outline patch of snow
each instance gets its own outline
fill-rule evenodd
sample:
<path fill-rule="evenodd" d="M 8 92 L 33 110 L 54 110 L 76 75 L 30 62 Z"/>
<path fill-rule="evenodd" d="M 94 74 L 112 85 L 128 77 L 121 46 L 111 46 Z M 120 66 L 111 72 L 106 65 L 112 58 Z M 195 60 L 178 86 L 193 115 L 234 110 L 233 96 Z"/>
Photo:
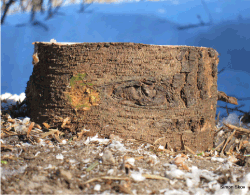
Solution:
<path fill-rule="evenodd" d="M 56 157 L 56 159 L 61 160 L 63 160 L 64 156 L 61 154 L 57 154 Z"/>
<path fill-rule="evenodd" d="M 83 159 L 82 162 L 84 163 L 88 163 L 92 160 L 89 158 L 87 159 Z"/>
<path fill-rule="evenodd" d="M 111 140 L 107 139 L 104 139 L 98 138 L 98 134 L 97 134 L 93 137 L 88 137 L 84 143 L 87 145 L 88 144 L 91 142 L 96 141 L 100 143 L 106 144 Z"/>
<path fill-rule="evenodd" d="M 76 160 L 74 159 L 70 159 L 69 161 L 71 164 L 76 162 Z"/>
<path fill-rule="evenodd" d="M 127 149 L 123 146 L 125 145 L 120 142 L 115 140 L 113 140 L 111 144 L 108 146 L 111 148 L 119 150 L 121 152 L 125 152 L 126 150 Z"/>
<path fill-rule="evenodd" d="M 65 139 L 61 141 L 63 142 L 60 144 L 66 144 L 67 142 Z"/>
<path fill-rule="evenodd" d="M 211 160 L 212 161 L 224 162 L 228 161 L 224 158 L 216 157 L 212 157 Z"/>
<path fill-rule="evenodd" d="M 101 185 L 100 184 L 96 184 L 94 188 L 95 191 L 100 191 L 101 187 Z"/>
<path fill-rule="evenodd" d="M 141 181 L 145 180 L 146 178 L 142 176 L 143 175 L 139 172 L 132 172 L 130 176 L 134 179 L 133 180 L 138 182 Z"/>
<path fill-rule="evenodd" d="M 114 169 L 109 169 L 111 170 L 108 170 L 107 174 L 112 175 L 114 173 Z"/>
<path fill-rule="evenodd" d="M 48 166 L 43 169 L 52 169 L 53 167 L 50 163 Z"/>
<path fill-rule="evenodd" d="M 134 158 L 129 158 L 124 161 L 128 163 L 133 166 L 134 166 L 135 160 Z"/>
<path fill-rule="evenodd" d="M 228 116 L 228 117 L 222 119 L 222 121 L 223 123 L 236 125 L 240 124 L 240 120 L 238 115 L 235 113 L 230 113 Z"/>
<path fill-rule="evenodd" d="M 170 171 L 166 171 L 165 176 L 170 179 L 176 179 L 174 178 L 179 179 L 183 179 L 185 174 L 182 170 L 176 169 L 174 169 Z"/>
<path fill-rule="evenodd" d="M 25 117 L 22 122 L 23 124 L 24 125 L 30 122 L 30 118 L 29 117 Z"/>
<path fill-rule="evenodd" d="M 161 189 L 163 190 L 159 190 L 161 194 L 162 193 L 164 192 L 164 195 L 189 195 L 189 193 L 179 189 L 180 190 L 173 189 L 175 190 L 165 189 Z"/>

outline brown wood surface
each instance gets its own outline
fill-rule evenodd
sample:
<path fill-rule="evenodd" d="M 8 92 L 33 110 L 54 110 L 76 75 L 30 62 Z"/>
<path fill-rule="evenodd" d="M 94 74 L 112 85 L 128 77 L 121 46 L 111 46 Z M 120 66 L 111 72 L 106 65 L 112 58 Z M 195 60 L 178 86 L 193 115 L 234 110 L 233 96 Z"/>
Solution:
<path fill-rule="evenodd" d="M 74 133 L 79 132 L 84 128 L 105 137 L 115 134 L 124 138 L 139 139 L 152 143 L 159 138 L 165 137 L 164 146 L 168 143 L 176 150 L 181 150 L 186 146 L 195 152 L 205 150 L 213 147 L 213 131 L 215 123 L 216 104 L 218 99 L 217 86 L 217 76 L 218 54 L 213 48 L 182 46 L 164 46 L 128 43 L 77 43 L 73 44 L 36 42 L 35 47 L 35 60 L 33 72 L 27 85 L 26 94 L 30 116 L 33 121 L 40 124 L 46 122 L 54 128 Z"/>

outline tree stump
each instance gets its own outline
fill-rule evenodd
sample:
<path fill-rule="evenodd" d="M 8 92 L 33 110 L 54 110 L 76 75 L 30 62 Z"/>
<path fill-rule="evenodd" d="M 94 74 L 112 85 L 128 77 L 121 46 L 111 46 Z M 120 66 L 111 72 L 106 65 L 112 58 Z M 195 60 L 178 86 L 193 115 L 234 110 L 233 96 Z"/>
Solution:
<path fill-rule="evenodd" d="M 31 120 L 39 124 L 45 122 L 60 130 L 76 133 L 85 128 L 104 137 L 114 134 L 126 139 L 137 139 L 152 143 L 157 142 L 167 148 L 171 148 L 175 150 L 183 150 L 186 146 L 195 151 L 203 151 L 213 147 L 213 132 L 215 124 L 215 120 L 217 97 L 217 76 L 218 54 L 213 48 L 183 46 L 164 46 L 129 43 L 58 43 L 36 42 L 33 58 L 34 69 L 26 88 L 26 99 Z"/>

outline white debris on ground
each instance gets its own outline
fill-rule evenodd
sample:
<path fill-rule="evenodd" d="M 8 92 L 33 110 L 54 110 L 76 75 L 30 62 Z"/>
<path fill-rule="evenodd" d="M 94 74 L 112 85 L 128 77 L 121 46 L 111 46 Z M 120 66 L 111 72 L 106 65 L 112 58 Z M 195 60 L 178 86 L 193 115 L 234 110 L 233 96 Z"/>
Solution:
<path fill-rule="evenodd" d="M 9 93 L 7 93 L 0 95 L 1 105 L 1 106 L 3 109 L 7 109 L 9 106 L 14 105 L 19 101 L 20 102 L 22 102 L 25 98 L 25 96 L 26 98 L 25 93 L 21 93 L 20 95 L 15 94 L 13 95 Z"/>
<path fill-rule="evenodd" d="M 219 128 L 223 126 L 223 122 L 225 124 L 230 124 L 234 125 L 248 128 L 250 127 L 250 123 L 246 124 L 242 124 L 242 121 L 243 117 L 239 117 L 236 113 L 231 113 L 227 116 L 229 117 L 224 118 L 218 122 L 217 128 Z"/>
<path fill-rule="evenodd" d="M 63 160 L 64 156 L 61 154 L 57 154 L 56 157 L 56 159 L 61 160 Z"/>
<path fill-rule="evenodd" d="M 139 172 L 132 172 L 130 176 L 132 179 L 133 177 L 133 180 L 137 182 L 142 181 L 144 181 L 146 178 L 142 176 L 143 175 Z"/>
<path fill-rule="evenodd" d="M 180 154 L 169 157 L 174 159 L 169 163 L 162 163 L 158 156 L 151 151 L 146 150 L 152 146 L 149 144 L 143 144 L 138 147 L 133 147 L 133 144 L 125 144 L 125 141 L 116 137 L 112 139 L 106 139 L 98 138 L 98 134 L 93 137 L 89 137 L 81 144 L 88 145 L 99 144 L 92 153 L 92 157 L 96 153 L 101 157 L 102 161 L 101 163 L 114 165 L 117 163 L 121 163 L 130 170 L 128 176 L 136 183 L 144 182 L 153 177 L 161 180 L 164 179 L 170 184 L 170 188 L 159 188 L 158 191 L 164 194 L 182 194 L 216 194 L 220 195 L 237 194 L 246 195 L 250 193 L 250 173 L 247 173 L 243 178 L 239 178 L 238 175 L 231 175 L 232 180 L 229 180 L 223 185 L 219 182 L 221 177 L 221 172 L 235 166 L 228 158 L 217 157 L 219 156 L 215 153 L 210 159 L 211 163 L 220 163 L 221 165 L 215 170 L 211 170 L 209 166 L 205 169 L 200 169 L 195 165 L 188 167 L 187 163 L 191 163 L 199 156 L 195 155 L 192 158 L 188 155 Z M 19 100 L 24 100 L 25 96 L 23 92 L 20 96 L 8 94 L 1 95 L 1 105 L 5 108 Z M 145 167 L 139 167 L 136 157 L 132 157 L 133 154 L 141 155 L 146 164 L 152 164 L 152 167 L 161 166 L 164 168 L 165 172 L 161 173 L 155 170 L 153 174 Z M 21 132 L 27 128 L 27 124 L 31 120 L 27 117 L 20 119 L 15 119 L 15 132 Z M 239 118 L 236 114 L 232 113 L 227 118 L 223 118 L 217 127 L 218 129 L 223 123 L 236 124 L 242 124 Z M 12 171 L 1 167 L 1 177 L 4 181 L 8 175 L 23 173 L 27 165 Z M 83 156 L 81 163 L 89 164 L 85 168 L 90 170 L 99 164 L 99 160 L 93 163 L 93 159 L 88 157 L 89 158 Z M 69 152 L 67 151 L 63 151 L 55 156 L 55 159 L 63 161 L 67 156 Z M 72 179 L 73 177 L 70 172 L 63 173 L 65 171 L 60 170 L 61 175 L 68 180 Z M 99 193 L 102 188 L 102 185 L 98 183 L 94 185 L 93 190 Z M 113 167 L 107 171 L 107 175 L 113 175 L 117 173 L 117 169 Z M 40 139 L 40 144 L 44 146 L 49 146 L 48 142 L 45 142 L 44 139 Z M 47 164 L 44 170 L 51 169 L 55 169 L 54 165 Z M 79 163 L 74 159 L 70 159 L 68 162 L 73 165 Z M 87 174 L 81 174 L 80 177 L 82 180 L 86 181 Z M 138 190 L 131 188 L 131 194 L 137 194 Z M 119 157 L 116 153 L 123 154 L 123 162 Z M 109 194 L 109 190 L 105 190 L 102 194 Z M 182 186 L 176 187 L 179 182 L 183 182 Z M 41 155 L 40 150 L 34 155 L 36 156 Z M 67 144 L 67 140 L 63 140 L 63 146 Z M 21 144 L 27 146 L 32 146 L 31 144 L 25 143 Z M 154 191 L 147 190 L 148 195 Z M 164 150 L 164 147 L 159 146 L 160 149 Z M 6 142 L 1 139 L 1 143 Z M 102 151 L 104 148 L 105 144 L 106 150 Z M 129 158 L 124 158 L 126 155 Z M 58 143 L 58 149 L 60 144 Z M 188 187 L 184 190 L 182 189 Z"/>

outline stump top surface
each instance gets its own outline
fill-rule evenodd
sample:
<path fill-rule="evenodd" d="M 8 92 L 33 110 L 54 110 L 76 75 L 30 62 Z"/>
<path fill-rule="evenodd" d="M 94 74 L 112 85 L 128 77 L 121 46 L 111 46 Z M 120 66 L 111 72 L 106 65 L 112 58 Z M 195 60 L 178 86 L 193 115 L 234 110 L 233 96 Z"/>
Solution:
<path fill-rule="evenodd" d="M 65 45 L 88 45 L 99 44 L 103 44 L 120 45 L 135 45 L 148 46 L 161 47 L 178 48 L 184 47 L 195 48 L 201 48 L 212 49 L 214 48 L 195 46 L 179 45 L 163 45 L 147 44 L 140 43 L 124 42 L 81 42 L 60 42 L 53 41 L 49 42 L 34 42 L 31 44 L 44 44 Z"/>

